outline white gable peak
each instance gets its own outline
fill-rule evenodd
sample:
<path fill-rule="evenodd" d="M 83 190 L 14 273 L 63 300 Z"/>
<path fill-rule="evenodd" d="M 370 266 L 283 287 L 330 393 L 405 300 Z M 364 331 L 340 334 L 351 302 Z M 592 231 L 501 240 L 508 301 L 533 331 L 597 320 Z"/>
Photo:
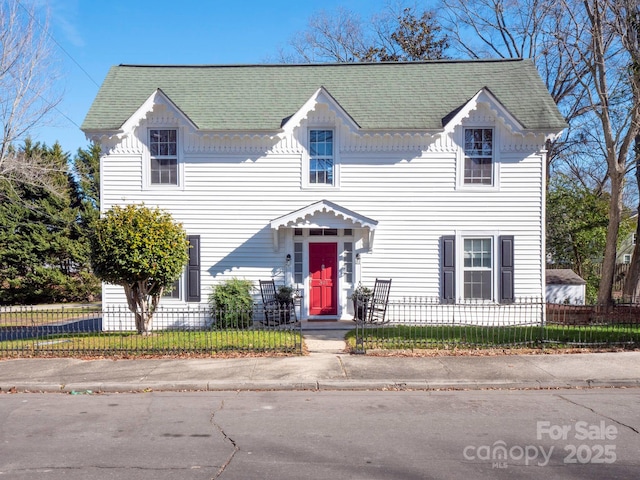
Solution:
<path fill-rule="evenodd" d="M 314 110 L 317 104 L 326 104 L 335 114 L 337 119 L 354 131 L 359 129 L 360 127 L 348 113 L 322 85 L 302 106 L 301 108 L 290 117 L 283 122 L 283 135 L 291 134 L 294 128 L 298 127 L 304 119 L 308 116 L 310 112 Z"/>
<path fill-rule="evenodd" d="M 489 89 L 485 87 L 479 91 L 466 103 L 449 117 L 445 121 L 443 133 L 447 134 L 452 132 L 458 124 L 459 126 L 463 120 L 469 116 L 482 105 L 486 106 L 494 113 L 496 117 L 510 132 L 524 135 L 525 128 L 516 117 L 512 115 L 492 93 Z"/>
<path fill-rule="evenodd" d="M 120 128 L 120 136 L 125 136 L 139 126 L 142 121 L 146 119 L 148 115 L 154 111 L 154 108 L 160 105 L 165 107 L 168 112 L 172 113 L 174 117 L 182 121 L 190 126 L 195 130 L 199 128 L 162 90 L 158 88 L 146 100 L 124 123 Z"/>

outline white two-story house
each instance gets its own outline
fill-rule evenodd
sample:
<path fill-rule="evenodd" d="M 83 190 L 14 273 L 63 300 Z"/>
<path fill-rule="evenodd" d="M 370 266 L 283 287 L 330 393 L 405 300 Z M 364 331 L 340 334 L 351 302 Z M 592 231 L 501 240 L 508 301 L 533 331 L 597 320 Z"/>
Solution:
<path fill-rule="evenodd" d="M 166 209 L 185 228 L 191 242 L 190 261 L 172 293 L 161 303 L 176 309 L 205 306 L 213 284 L 232 277 L 256 280 L 274 278 L 277 283 L 297 286 L 303 294 L 301 313 L 303 319 L 339 319 L 353 316 L 348 294 L 360 283 L 371 287 L 376 278 L 393 278 L 391 298 L 426 297 L 445 303 L 470 302 L 510 303 L 522 298 L 545 298 L 545 247 L 544 242 L 546 141 L 557 136 L 567 126 L 531 62 L 524 60 L 500 61 L 441 61 L 417 63 L 203 66 L 114 66 L 108 74 L 81 128 L 89 139 L 102 145 L 101 174 L 101 210 L 120 204 L 141 203 Z M 103 285 L 103 305 L 126 305 L 121 286 Z"/>

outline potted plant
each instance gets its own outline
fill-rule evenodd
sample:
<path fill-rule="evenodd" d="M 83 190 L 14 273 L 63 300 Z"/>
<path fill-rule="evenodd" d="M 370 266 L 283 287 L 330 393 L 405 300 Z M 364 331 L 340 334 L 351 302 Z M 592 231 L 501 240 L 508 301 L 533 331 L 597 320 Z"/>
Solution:
<path fill-rule="evenodd" d="M 354 309 L 354 321 L 365 321 L 367 316 L 368 305 L 373 293 L 372 289 L 366 287 L 359 283 L 352 293 L 349 298 L 353 301 Z"/>

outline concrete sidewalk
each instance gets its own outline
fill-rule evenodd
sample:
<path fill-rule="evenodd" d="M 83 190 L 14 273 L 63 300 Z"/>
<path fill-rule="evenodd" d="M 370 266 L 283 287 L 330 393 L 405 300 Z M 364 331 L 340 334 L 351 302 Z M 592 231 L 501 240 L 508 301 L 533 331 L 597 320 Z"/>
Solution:
<path fill-rule="evenodd" d="M 379 357 L 344 353 L 343 330 L 305 330 L 304 335 L 309 355 L 298 357 L 258 357 L 213 359 L 150 359 L 132 360 L 16 359 L 0 361 L 0 392 L 16 391 L 49 392 L 109 392 L 181 390 L 219 391 L 224 390 L 292 390 L 437 389 L 530 388 L 640 387 L 640 352 L 482 356 L 398 357 Z"/>

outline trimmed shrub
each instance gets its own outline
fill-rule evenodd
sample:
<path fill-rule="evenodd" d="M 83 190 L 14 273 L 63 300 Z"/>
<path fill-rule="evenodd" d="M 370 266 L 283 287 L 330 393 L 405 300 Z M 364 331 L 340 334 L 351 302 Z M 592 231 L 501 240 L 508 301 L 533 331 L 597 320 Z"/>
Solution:
<path fill-rule="evenodd" d="M 214 286 L 208 300 L 211 311 L 213 315 L 216 328 L 222 329 L 235 328 L 247 328 L 252 325 L 253 307 L 253 299 L 251 293 L 253 289 L 252 281 L 233 278 Z"/>

